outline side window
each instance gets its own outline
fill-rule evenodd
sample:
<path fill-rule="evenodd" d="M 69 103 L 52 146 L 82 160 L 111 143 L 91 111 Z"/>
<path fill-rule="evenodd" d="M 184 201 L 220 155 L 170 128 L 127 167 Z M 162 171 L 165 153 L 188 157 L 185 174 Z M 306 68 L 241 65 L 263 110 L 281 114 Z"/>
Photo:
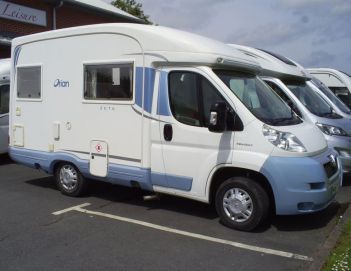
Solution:
<path fill-rule="evenodd" d="M 0 86 L 0 114 L 5 114 L 9 112 L 9 85 L 4 85 Z"/>
<path fill-rule="evenodd" d="M 209 127 L 210 110 L 213 103 L 221 101 L 226 102 L 215 87 L 204 77 L 197 73 L 184 71 L 176 71 L 169 74 L 169 95 L 171 110 L 175 118 L 180 122 L 189 125 L 201 127 Z"/>
<path fill-rule="evenodd" d="M 19 98 L 32 99 L 40 99 L 41 97 L 41 67 L 39 66 L 34 66 L 30 67 L 18 67 L 17 70 L 17 97 Z"/>
<path fill-rule="evenodd" d="M 197 74 L 190 72 L 171 72 L 169 75 L 169 96 L 170 100 L 171 110 L 174 116 L 179 122 L 190 125 L 195 126 L 201 126 L 201 118 L 199 108 L 198 82 L 198 78 Z"/>
<path fill-rule="evenodd" d="M 204 126 L 208 128 L 210 115 L 210 110 L 213 103 L 222 101 L 226 102 L 223 97 L 222 97 L 218 91 L 208 80 L 201 76 L 201 86 L 203 101 Z"/>
<path fill-rule="evenodd" d="M 302 117 L 302 115 L 298 108 L 297 108 L 295 104 L 287 94 L 278 86 L 274 83 L 269 81 L 265 81 L 265 83 L 267 83 L 279 97 L 284 100 L 284 101 L 298 116 Z"/>
<path fill-rule="evenodd" d="M 84 98 L 88 100 L 132 100 L 133 96 L 133 64 L 105 64 L 101 65 L 84 65 Z"/>

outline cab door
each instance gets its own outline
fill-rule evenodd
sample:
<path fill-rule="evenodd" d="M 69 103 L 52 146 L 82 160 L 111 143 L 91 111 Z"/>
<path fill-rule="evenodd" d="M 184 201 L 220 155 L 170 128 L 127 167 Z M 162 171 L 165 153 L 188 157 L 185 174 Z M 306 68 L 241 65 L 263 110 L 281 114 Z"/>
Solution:
<path fill-rule="evenodd" d="M 206 184 L 209 175 L 213 168 L 218 165 L 227 163 L 231 163 L 234 135 L 233 131 L 228 131 L 221 133 L 210 132 L 208 129 L 211 105 L 217 102 L 225 100 L 214 83 L 210 81 L 202 70 L 195 69 L 167 70 L 162 71 L 168 75 L 165 79 L 167 83 L 160 84 L 166 87 L 160 89 L 159 97 L 167 97 L 167 101 L 159 101 L 163 108 L 168 105 L 169 109 L 169 117 L 161 117 L 160 128 L 160 135 L 162 143 L 162 149 L 165 175 L 164 182 L 159 185 L 174 189 L 181 190 L 199 196 L 204 196 Z"/>

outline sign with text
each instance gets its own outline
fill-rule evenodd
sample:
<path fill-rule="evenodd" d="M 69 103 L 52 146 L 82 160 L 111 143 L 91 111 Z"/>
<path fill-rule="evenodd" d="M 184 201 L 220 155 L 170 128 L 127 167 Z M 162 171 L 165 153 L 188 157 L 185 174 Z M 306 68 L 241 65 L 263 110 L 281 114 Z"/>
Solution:
<path fill-rule="evenodd" d="M 0 0 L 0 18 L 4 18 L 17 21 L 43 26 L 47 26 L 46 12 L 41 10 L 31 8 L 20 5 L 15 4 Z"/>

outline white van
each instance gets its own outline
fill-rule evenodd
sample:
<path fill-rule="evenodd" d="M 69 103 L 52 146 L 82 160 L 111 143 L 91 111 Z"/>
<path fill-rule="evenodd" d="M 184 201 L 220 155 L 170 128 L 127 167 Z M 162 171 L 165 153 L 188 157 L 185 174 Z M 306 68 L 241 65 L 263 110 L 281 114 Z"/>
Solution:
<path fill-rule="evenodd" d="M 0 154 L 6 153 L 8 150 L 8 137 L 9 117 L 9 95 L 10 73 L 10 59 L 2 59 L 0 62 Z"/>
<path fill-rule="evenodd" d="M 304 70 L 302 66 L 283 56 L 270 52 L 244 46 L 236 45 L 231 45 L 235 48 L 251 56 L 255 60 L 259 62 L 262 68 L 261 77 L 302 119 L 319 127 L 328 143 L 329 147 L 333 148 L 339 153 L 343 168 L 345 173 L 351 172 L 351 123 L 350 119 L 345 118 L 335 113 L 333 109 L 317 92 L 316 86 L 309 82 L 311 79 L 308 72 Z"/>
<path fill-rule="evenodd" d="M 101 24 L 47 32 L 14 39 L 12 45 L 13 60 L 12 95 L 10 111 L 10 155 L 17 162 L 55 175 L 58 187 L 66 195 L 77 196 L 83 192 L 88 178 L 189 198 L 208 203 L 213 202 L 224 225 L 241 230 L 251 230 L 264 221 L 271 210 L 279 214 L 296 214 L 313 212 L 325 208 L 334 198 L 342 179 L 342 167 L 336 152 L 328 148 L 325 140 L 316 126 L 302 121 L 290 109 L 257 75 L 261 67 L 248 57 L 226 45 L 200 36 L 164 27 L 128 24 Z"/>
<path fill-rule="evenodd" d="M 309 73 L 317 78 L 336 94 L 351 110 L 351 79 L 350 75 L 344 72 L 333 69 L 327 68 L 307 68 Z"/>

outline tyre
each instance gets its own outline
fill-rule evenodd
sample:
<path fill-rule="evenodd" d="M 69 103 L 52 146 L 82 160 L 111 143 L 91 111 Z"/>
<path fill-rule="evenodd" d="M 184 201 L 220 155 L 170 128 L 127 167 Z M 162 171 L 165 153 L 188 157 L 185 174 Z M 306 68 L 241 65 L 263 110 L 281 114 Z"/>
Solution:
<path fill-rule="evenodd" d="M 58 188 L 61 192 L 62 194 L 70 196 L 75 197 L 81 196 L 85 191 L 87 187 L 87 182 L 80 172 L 79 171 L 75 166 L 69 163 L 60 163 L 57 167 L 56 165 L 55 174 L 56 183 Z"/>
<path fill-rule="evenodd" d="M 251 179 L 244 177 L 234 177 L 227 180 L 220 185 L 216 193 L 215 201 L 216 209 L 222 223 L 228 227 L 243 231 L 252 231 L 266 220 L 269 213 L 269 206 L 270 208 L 269 198 L 264 188 Z"/>

